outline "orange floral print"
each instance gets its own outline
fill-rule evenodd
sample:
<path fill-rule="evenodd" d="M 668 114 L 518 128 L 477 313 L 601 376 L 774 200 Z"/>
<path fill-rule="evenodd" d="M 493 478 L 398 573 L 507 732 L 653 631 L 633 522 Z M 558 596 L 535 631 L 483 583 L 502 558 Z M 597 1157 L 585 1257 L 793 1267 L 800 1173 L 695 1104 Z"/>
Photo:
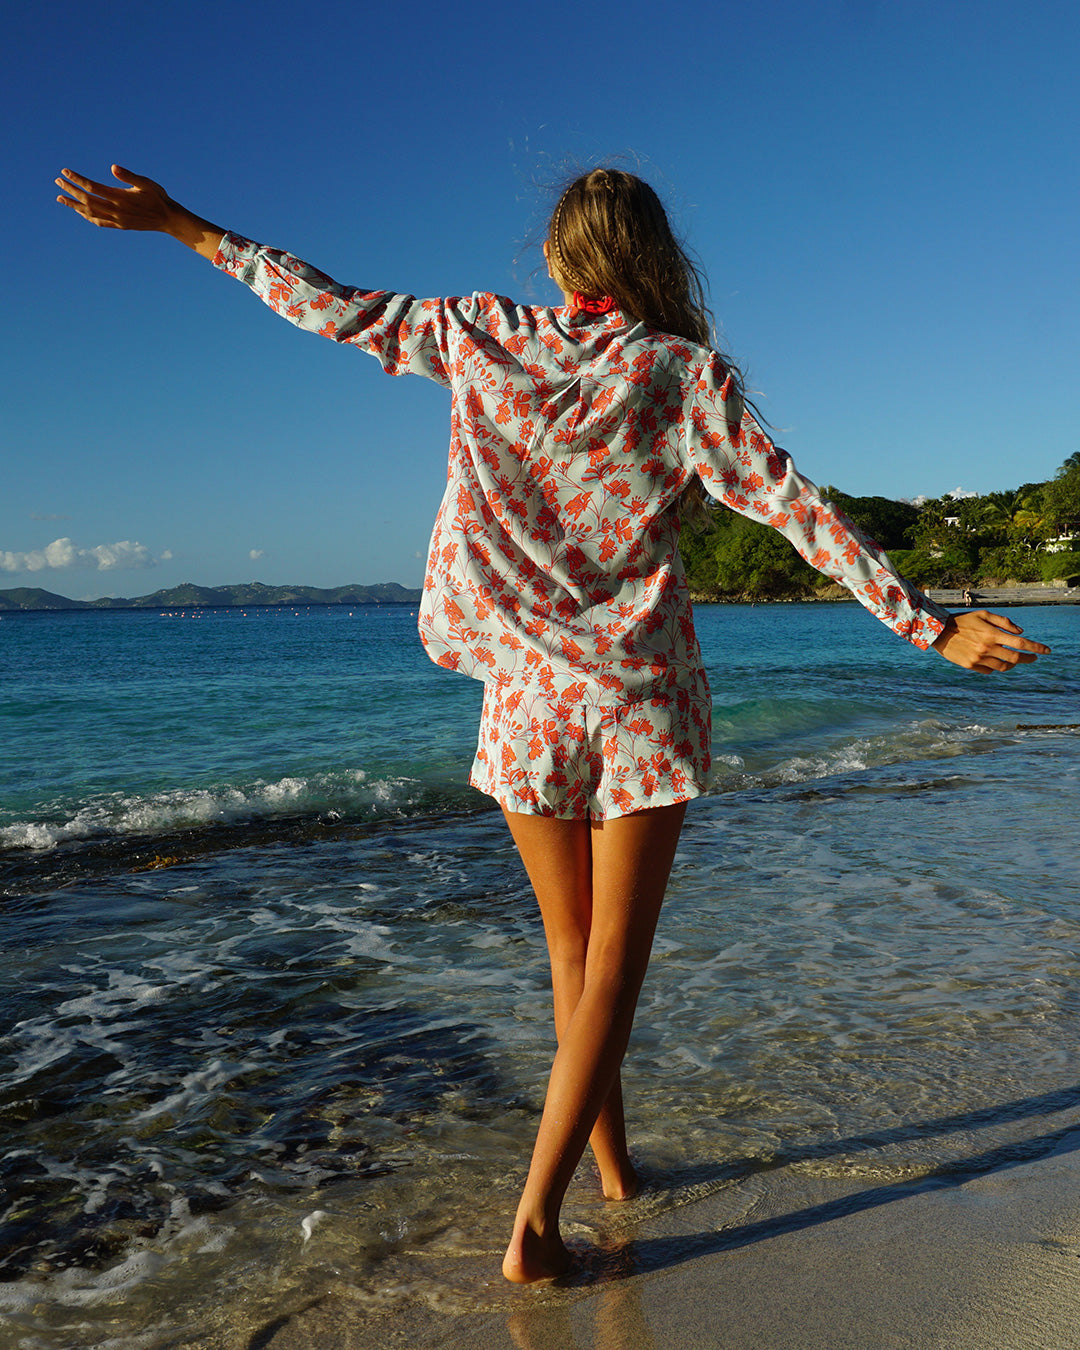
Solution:
<path fill-rule="evenodd" d="M 678 547 L 679 498 L 695 472 L 713 497 L 779 530 L 812 565 L 839 582 L 898 635 L 926 649 L 949 615 L 897 574 L 880 548 L 820 495 L 744 407 L 718 354 L 634 321 L 617 310 L 593 316 L 570 309 L 520 306 L 493 294 L 431 300 L 342 286 L 293 256 L 226 234 L 214 264 L 250 286 L 269 306 L 298 326 L 373 354 L 389 374 L 420 374 L 449 387 L 453 399 L 447 483 L 432 535 L 419 618 L 420 639 L 437 664 L 486 680 L 597 713 L 667 697 L 692 724 L 673 724 L 656 734 L 671 738 L 630 756 L 641 734 L 620 723 L 614 758 L 627 779 L 605 789 L 604 811 L 640 809 L 641 801 L 680 800 L 699 791 L 709 736 L 702 700 L 707 689 Z M 524 809 L 548 810 L 550 799 L 530 768 L 527 747 L 499 787 Z M 560 806 L 585 800 L 569 766 L 582 740 L 574 735 L 558 753 L 538 731 L 551 774 L 562 776 Z M 667 768 L 652 758 L 660 743 L 672 752 Z M 601 765 L 605 755 L 598 741 L 590 754 Z"/>
<path fill-rule="evenodd" d="M 707 690 L 676 699 L 665 694 L 643 703 L 604 707 L 554 702 L 539 691 L 525 691 L 496 678 L 486 684 L 478 747 L 469 782 L 510 809 L 573 819 L 610 817 L 696 797 L 706 789 L 710 771 L 709 723 L 711 700 Z M 683 735 L 688 726 L 695 734 Z M 675 746 L 676 734 L 684 736 Z"/>

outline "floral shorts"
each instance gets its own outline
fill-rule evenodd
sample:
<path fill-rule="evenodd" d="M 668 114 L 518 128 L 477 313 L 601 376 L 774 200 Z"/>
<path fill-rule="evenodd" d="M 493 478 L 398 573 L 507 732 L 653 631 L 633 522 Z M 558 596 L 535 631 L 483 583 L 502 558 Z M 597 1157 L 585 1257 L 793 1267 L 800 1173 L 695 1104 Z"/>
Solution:
<path fill-rule="evenodd" d="M 543 692 L 494 681 L 486 683 L 478 746 L 469 781 L 510 811 L 569 819 L 606 818 L 677 803 L 701 795 L 707 788 L 710 768 L 711 698 L 707 691 L 676 690 L 635 703 L 600 706 L 554 699 Z"/>

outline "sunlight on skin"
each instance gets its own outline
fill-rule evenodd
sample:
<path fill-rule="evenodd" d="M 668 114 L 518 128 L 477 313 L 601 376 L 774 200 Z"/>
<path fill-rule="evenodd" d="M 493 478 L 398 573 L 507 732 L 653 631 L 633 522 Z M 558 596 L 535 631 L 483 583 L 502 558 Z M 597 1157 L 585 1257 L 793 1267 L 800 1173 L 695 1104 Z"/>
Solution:
<path fill-rule="evenodd" d="M 556 1277 L 568 1269 L 571 1259 L 559 1232 L 559 1214 L 565 1192 L 591 1134 L 595 1137 L 598 1162 L 611 1169 L 605 1185 L 617 1193 L 638 1183 L 626 1149 L 618 1080 L 685 811 L 685 802 L 606 820 L 580 821 L 504 812 L 540 905 L 552 964 L 557 1023 L 563 1023 L 529 1171 L 502 1268 L 506 1278 L 518 1284 Z"/>
<path fill-rule="evenodd" d="M 983 610 L 976 610 L 951 616 L 932 646 L 944 659 L 965 668 L 985 674 L 1008 671 L 1018 664 L 1027 664 L 1052 651 L 1048 646 L 1021 637 L 1023 629 L 1008 618 Z"/>
<path fill-rule="evenodd" d="M 117 187 L 96 182 L 65 168 L 55 182 L 67 195 L 59 195 L 56 201 L 70 207 L 92 224 L 106 228 L 160 232 L 169 235 L 212 262 L 225 231 L 192 213 L 169 197 L 159 183 L 113 164 L 111 171 L 123 186 Z"/>

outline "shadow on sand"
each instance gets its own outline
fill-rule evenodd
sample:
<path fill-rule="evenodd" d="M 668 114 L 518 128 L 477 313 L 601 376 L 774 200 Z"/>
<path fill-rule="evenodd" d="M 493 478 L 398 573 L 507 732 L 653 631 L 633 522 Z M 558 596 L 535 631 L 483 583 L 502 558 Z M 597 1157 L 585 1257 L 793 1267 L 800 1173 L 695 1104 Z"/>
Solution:
<path fill-rule="evenodd" d="M 951 1161 L 922 1175 L 848 1194 L 838 1199 L 760 1221 L 702 1233 L 655 1239 L 630 1239 L 606 1251 L 594 1269 L 590 1261 L 557 1283 L 571 1287 L 664 1269 L 709 1254 L 741 1248 L 772 1237 L 812 1227 L 926 1192 L 957 1187 L 979 1176 L 1005 1171 L 1051 1155 L 1080 1151 L 1080 1123 L 1073 1122 L 1064 1127 Z M 806 1161 L 854 1154 L 912 1140 L 939 1137 L 989 1126 L 1052 1115 L 1080 1106 L 1080 1083 L 1065 1088 L 969 1112 L 950 1115 L 784 1151 L 768 1160 L 742 1159 L 717 1167 L 692 1168 L 676 1174 L 677 1187 L 693 1187 L 696 1197 L 732 1181 Z"/>
<path fill-rule="evenodd" d="M 920 1176 L 848 1194 L 838 1199 L 767 1219 L 723 1229 L 663 1238 L 622 1238 L 584 1253 L 573 1271 L 553 1285 L 568 1289 L 595 1288 L 597 1297 L 586 1314 L 580 1304 L 557 1303 L 519 1309 L 505 1324 L 511 1344 L 519 1350 L 652 1350 L 657 1344 L 641 1301 L 641 1287 L 628 1277 L 658 1272 L 715 1253 L 743 1248 L 773 1237 L 810 1228 L 923 1193 L 960 1186 L 977 1177 L 1000 1172 L 1049 1156 L 1080 1150 L 1080 1122 L 961 1158 Z M 1080 1106 L 1079 1085 L 970 1112 L 950 1115 L 787 1151 L 769 1160 L 740 1159 L 720 1167 L 696 1167 L 669 1177 L 677 1189 L 693 1188 L 695 1198 L 745 1177 L 804 1161 L 858 1153 L 905 1141 L 937 1137 L 1025 1119 L 1035 1119 Z"/>

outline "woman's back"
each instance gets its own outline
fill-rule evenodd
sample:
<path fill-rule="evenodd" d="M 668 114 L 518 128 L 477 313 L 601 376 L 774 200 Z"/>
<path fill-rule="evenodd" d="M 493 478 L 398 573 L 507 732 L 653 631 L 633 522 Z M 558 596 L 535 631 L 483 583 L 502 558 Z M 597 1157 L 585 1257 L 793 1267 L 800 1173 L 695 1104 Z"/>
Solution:
<path fill-rule="evenodd" d="M 700 662 L 678 548 L 678 499 L 696 471 L 684 430 L 712 352 L 627 319 L 617 308 L 595 317 L 564 307 L 527 307 L 491 294 L 425 300 L 340 285 L 288 254 L 227 234 L 216 260 L 220 267 L 252 287 L 268 305 L 298 326 L 374 354 L 389 374 L 421 374 L 449 387 L 453 399 L 447 488 L 433 529 L 419 627 L 433 661 L 485 680 L 511 680 L 591 702 L 635 702 L 655 691 L 701 688 Z"/>
<path fill-rule="evenodd" d="M 709 353 L 633 322 L 615 310 L 603 317 L 576 316 L 565 308 L 523 308 L 491 296 L 476 296 L 477 318 L 448 342 L 454 407 L 447 491 L 433 533 L 420 631 L 432 658 L 472 674 L 540 684 L 550 695 L 575 685 L 577 697 L 601 701 L 636 701 L 653 690 L 692 686 L 700 665 L 678 549 L 678 500 L 694 473 L 682 428 Z"/>

